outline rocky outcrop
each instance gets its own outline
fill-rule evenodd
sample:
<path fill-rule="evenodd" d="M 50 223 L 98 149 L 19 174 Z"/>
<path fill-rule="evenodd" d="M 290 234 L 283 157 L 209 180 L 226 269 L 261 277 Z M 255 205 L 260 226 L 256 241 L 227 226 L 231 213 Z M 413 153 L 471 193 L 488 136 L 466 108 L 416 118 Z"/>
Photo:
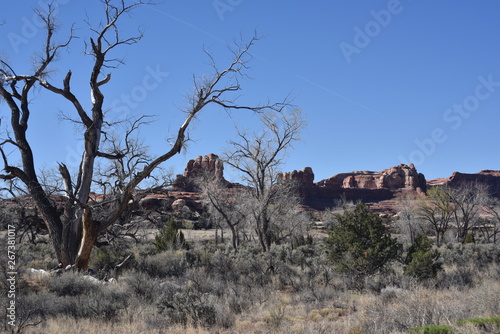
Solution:
<path fill-rule="evenodd" d="M 194 159 L 189 160 L 185 168 L 183 175 L 177 175 L 174 181 L 173 186 L 175 189 L 185 191 L 196 191 L 195 181 L 197 177 L 206 176 L 219 179 L 225 182 L 223 174 L 223 161 L 214 153 L 203 156 L 199 156 Z"/>
<path fill-rule="evenodd" d="M 309 187 L 313 186 L 314 178 L 314 174 L 311 167 L 305 167 L 299 171 L 295 170 L 288 172 L 280 173 L 277 175 L 277 179 L 283 181 L 291 181 L 295 182 L 300 187 Z"/>
<path fill-rule="evenodd" d="M 496 197 L 500 198 L 500 170 L 483 170 L 478 173 L 466 173 L 454 172 L 449 178 L 445 179 L 442 178 L 440 179 L 431 180 L 428 182 L 430 186 L 445 185 L 454 186 L 466 182 L 476 182 L 484 184 L 488 186 L 491 194 Z"/>
<path fill-rule="evenodd" d="M 415 166 L 412 164 L 409 166 L 402 164 L 397 166 L 386 169 L 379 172 L 367 171 L 356 171 L 349 173 L 344 173 L 335 175 L 325 180 L 320 181 L 316 184 L 319 186 L 341 189 L 411 189 L 421 192 L 426 190 L 426 181 L 424 175 L 417 172 Z"/>
<path fill-rule="evenodd" d="M 314 174 L 311 168 L 307 167 L 300 171 L 295 171 L 280 174 L 278 179 L 296 181 L 298 185 L 299 191 L 303 199 L 303 204 L 312 208 L 320 210 L 333 205 L 334 201 L 342 196 L 350 200 L 361 200 L 367 202 L 375 202 L 393 199 L 397 192 L 398 193 L 402 191 L 418 194 L 423 194 L 426 190 L 426 181 L 423 174 L 418 173 L 414 165 L 409 165 L 403 164 L 377 172 L 369 171 L 356 171 L 348 173 L 343 173 L 335 175 L 327 179 L 314 183 Z"/>
<path fill-rule="evenodd" d="M 189 160 L 187 164 L 184 172 L 184 176 L 188 178 L 192 178 L 207 174 L 216 178 L 223 179 L 223 163 L 221 159 L 215 154 L 212 153 L 204 156 L 199 156 L 194 159 Z"/>

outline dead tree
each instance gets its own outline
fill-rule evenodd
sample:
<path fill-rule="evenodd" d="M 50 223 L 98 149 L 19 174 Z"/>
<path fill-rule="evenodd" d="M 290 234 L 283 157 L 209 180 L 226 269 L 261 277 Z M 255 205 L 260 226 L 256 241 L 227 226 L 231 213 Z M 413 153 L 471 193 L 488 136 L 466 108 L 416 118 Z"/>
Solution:
<path fill-rule="evenodd" d="M 210 216 L 222 229 L 225 225 L 231 232 L 231 244 L 234 250 L 237 251 L 241 241 L 240 237 L 240 233 L 244 227 L 246 218 L 246 213 L 242 207 L 246 200 L 243 188 L 228 188 L 226 182 L 210 175 L 201 175 L 196 181 L 197 184 Z"/>
<path fill-rule="evenodd" d="M 32 73 L 20 74 L 5 60 L 1 58 L 0 77 L 0 95 L 10 110 L 10 128 L 0 143 L 0 150 L 5 172 L 0 178 L 4 180 L 18 179 L 24 183 L 48 229 L 57 259 L 63 266 L 74 265 L 79 271 L 87 268 L 92 249 L 98 236 L 118 221 L 127 208 L 135 190 L 141 182 L 163 163 L 182 151 L 187 139 L 187 131 L 193 120 L 209 105 L 215 105 L 228 110 L 248 110 L 253 112 L 280 111 L 287 106 L 287 102 L 254 106 L 237 105 L 235 94 L 242 89 L 238 80 L 243 77 L 251 56 L 250 49 L 258 38 L 254 37 L 233 50 L 233 59 L 222 71 L 212 59 L 212 74 L 200 80 L 195 79 L 195 86 L 185 111 L 185 119 L 178 129 L 171 146 L 167 151 L 143 163 L 126 182 L 109 205 L 106 216 L 96 218 L 94 207 L 90 199 L 97 161 L 121 159 L 126 152 L 128 147 L 108 153 L 102 149 L 104 129 L 107 124 L 102 86 L 112 84 L 111 73 L 115 67 L 123 63 L 114 53 L 117 49 L 139 43 L 143 33 L 130 37 L 122 36 L 118 23 L 137 7 L 146 3 L 140 0 L 128 5 L 125 1 L 101 0 L 104 6 L 104 17 L 99 25 L 93 26 L 88 22 L 91 36 L 86 44 L 86 54 L 93 59 L 89 80 L 91 100 L 90 108 L 85 108 L 81 98 L 82 93 L 72 90 L 72 72 L 68 71 L 60 84 L 49 81 L 47 74 L 62 51 L 68 47 L 74 38 L 72 30 L 65 42 L 58 44 L 54 42 L 57 26 L 54 15 L 55 11 L 49 4 L 48 10 L 38 14 L 45 24 L 46 37 L 41 56 Z M 71 103 L 77 121 L 82 124 L 84 148 L 75 180 L 65 164 L 59 163 L 59 173 L 64 185 L 65 204 L 62 213 L 51 200 L 41 183 L 34 160 L 35 155 L 27 135 L 32 110 L 31 95 L 38 86 L 43 94 L 53 94 Z M 16 166 L 11 164 L 6 153 L 7 147 L 18 151 L 22 165 Z M 87 91 L 82 96 L 89 96 Z"/>
<path fill-rule="evenodd" d="M 418 217 L 429 224 L 435 232 L 437 246 L 441 247 L 444 242 L 444 237 L 449 228 L 451 220 L 455 211 L 455 207 L 449 202 L 449 198 L 447 194 L 447 187 L 433 187 L 427 191 L 427 197 L 420 199 L 418 205 Z"/>
<path fill-rule="evenodd" d="M 457 228 L 457 239 L 459 242 L 463 242 L 472 229 L 473 230 L 480 221 L 480 213 L 484 205 L 488 204 L 489 198 L 489 191 L 487 185 L 476 182 L 463 182 L 453 187 L 445 188 L 445 190 L 450 202 L 454 205 L 453 217 Z"/>
<path fill-rule="evenodd" d="M 298 201 L 289 184 L 278 181 L 277 177 L 280 167 L 284 161 L 287 151 L 293 143 L 300 139 L 300 132 L 304 125 L 304 121 L 299 110 L 295 109 L 291 112 L 283 112 L 279 114 L 272 113 L 262 113 L 261 118 L 263 127 L 260 132 L 249 134 L 243 131 L 238 131 L 239 141 L 230 141 L 230 147 L 222 160 L 241 173 L 247 187 L 245 205 L 246 216 L 255 230 L 263 251 L 269 250 L 276 232 L 274 221 L 283 209 L 283 205 L 288 205 L 288 209 L 293 210 Z"/>

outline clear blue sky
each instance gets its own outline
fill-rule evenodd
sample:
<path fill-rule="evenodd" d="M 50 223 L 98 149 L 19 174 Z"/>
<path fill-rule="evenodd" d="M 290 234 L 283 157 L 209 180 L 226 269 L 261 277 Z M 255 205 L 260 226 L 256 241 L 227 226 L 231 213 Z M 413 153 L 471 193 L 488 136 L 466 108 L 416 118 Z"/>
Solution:
<path fill-rule="evenodd" d="M 157 114 L 157 121 L 141 132 L 153 154 L 160 154 L 168 144 L 165 140 L 182 122 L 181 108 L 185 105 L 185 95 L 192 90 L 192 74 L 202 75 L 210 70 L 203 48 L 210 50 L 222 66 L 231 58 L 226 46 L 242 36 L 251 37 L 255 28 L 264 38 L 254 46 L 250 80 L 242 82 L 244 101 L 279 100 L 291 92 L 296 105 L 302 109 L 308 125 L 283 167 L 285 171 L 311 166 L 318 181 L 338 173 L 356 170 L 380 170 L 402 163 L 413 163 L 429 179 L 450 176 L 453 171 L 476 173 L 482 169 L 500 169 L 500 159 L 498 153 L 500 114 L 500 2 L 494 0 L 472 1 L 459 0 L 429 1 L 420 0 L 346 1 L 303 1 L 219 0 L 189 1 L 164 1 L 158 5 L 140 8 L 121 23 L 124 31 L 132 33 L 138 26 L 145 27 L 145 37 L 139 44 L 117 49 L 116 57 L 125 57 L 126 64 L 114 70 L 112 80 L 105 88 L 106 102 L 115 114 Z M 74 168 L 82 149 L 73 126 L 58 119 L 58 110 L 74 111 L 59 98 L 42 91 L 34 98 L 33 119 L 29 129 L 39 166 L 50 167 L 61 161 Z M 58 84 L 68 69 L 73 69 L 73 90 L 89 105 L 88 74 L 92 59 L 81 56 L 86 35 L 85 15 L 95 22 L 103 7 L 96 1 L 58 0 L 61 41 L 74 21 L 77 38 L 55 65 L 51 80 Z M 43 34 L 33 17 L 33 8 L 41 8 L 42 1 L 11 1 L 3 4 L 0 16 L 6 23 L 0 27 L 0 54 L 8 59 L 19 74 L 27 70 L 32 54 L 42 44 Z M 256 116 L 235 113 L 231 119 L 225 112 L 212 109 L 202 115 L 190 133 L 193 139 L 186 153 L 165 164 L 181 174 L 187 160 L 198 155 L 222 152 L 228 139 L 234 136 L 234 123 L 250 127 L 258 125 Z M 144 89 L 144 78 L 153 71 L 161 74 Z M 0 115 L 7 117 L 7 105 L 0 104 Z M 121 97 L 135 93 L 137 97 L 127 102 Z"/>

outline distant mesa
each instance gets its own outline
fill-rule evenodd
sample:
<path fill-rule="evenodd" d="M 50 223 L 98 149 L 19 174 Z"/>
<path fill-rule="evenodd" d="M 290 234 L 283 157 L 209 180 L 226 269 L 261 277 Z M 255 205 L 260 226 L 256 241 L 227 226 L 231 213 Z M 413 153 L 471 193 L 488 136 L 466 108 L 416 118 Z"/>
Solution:
<path fill-rule="evenodd" d="M 421 192 L 425 192 L 426 188 L 426 183 L 425 176 L 417 171 L 413 163 L 409 166 L 402 164 L 397 166 L 386 169 L 379 172 L 367 171 L 356 171 L 348 173 L 344 173 L 338 174 L 317 183 L 318 186 L 329 187 L 340 189 L 409 189 Z"/>
<path fill-rule="evenodd" d="M 500 170 L 484 170 L 473 174 L 454 172 L 449 178 L 441 178 L 427 181 L 424 175 L 418 172 L 414 165 L 401 164 L 378 172 L 370 171 L 356 171 L 345 173 L 340 173 L 314 183 L 315 176 L 312 167 L 305 167 L 301 170 L 278 173 L 276 178 L 282 182 L 294 182 L 297 186 L 298 193 L 302 197 L 301 210 L 322 210 L 335 206 L 335 201 L 341 198 L 369 203 L 371 209 L 378 212 L 395 214 L 398 210 L 397 198 L 402 195 L 409 195 L 413 197 L 425 194 L 428 187 L 443 185 L 453 186 L 465 182 L 478 182 L 488 185 L 491 194 L 500 199 Z M 145 209 L 162 209 L 182 212 L 188 210 L 199 213 L 203 212 L 203 202 L 196 186 L 197 178 L 203 175 L 217 179 L 224 183 L 228 192 L 237 192 L 242 185 L 224 180 L 224 165 L 222 160 L 214 153 L 203 156 L 199 156 L 188 161 L 183 174 L 177 175 L 173 183 L 172 187 L 147 194 L 139 201 L 139 206 Z M 59 207 L 64 207 L 64 196 L 53 196 Z M 92 198 L 96 201 L 102 201 L 102 195 L 92 193 Z M 25 199 L 29 204 L 30 199 Z"/>
<path fill-rule="evenodd" d="M 429 186 L 444 185 L 448 185 L 452 186 L 457 185 L 461 183 L 468 182 L 477 182 L 482 183 L 488 185 L 491 195 L 496 197 L 500 197 L 500 170 L 482 170 L 478 173 L 472 173 L 474 174 L 467 173 L 453 172 L 449 178 L 440 178 L 428 181 Z"/>
<path fill-rule="evenodd" d="M 300 171 L 295 171 L 278 174 L 278 178 L 284 181 L 288 180 L 296 182 L 300 193 L 303 198 L 303 204 L 313 209 L 322 210 L 333 205 L 335 199 L 342 197 L 351 200 L 360 200 L 370 202 L 374 202 L 392 199 L 398 193 L 402 191 L 411 192 L 417 194 L 422 194 L 426 192 L 427 184 L 424 175 L 418 172 L 413 164 L 409 166 L 402 164 L 378 172 L 370 171 L 355 171 L 348 173 L 337 174 L 327 179 L 314 183 L 314 174 L 311 167 L 306 167 Z"/>
<path fill-rule="evenodd" d="M 302 198 L 302 208 L 317 210 L 323 210 L 334 205 L 335 200 L 341 197 L 355 201 L 359 200 L 371 203 L 381 211 L 394 211 L 395 199 L 402 194 L 408 194 L 416 196 L 425 194 L 428 187 L 444 184 L 454 185 L 466 181 L 475 181 L 487 184 L 494 196 L 500 197 L 500 170 L 484 170 L 475 174 L 469 174 L 454 172 L 451 177 L 427 181 L 424 175 L 418 172 L 414 165 L 401 164 L 381 171 L 357 171 L 336 174 L 326 179 L 314 182 L 315 176 L 312 167 L 305 167 L 301 170 L 279 173 L 276 178 L 283 182 L 291 181 L 296 183 L 298 191 Z M 222 160 L 214 153 L 203 156 L 199 156 L 188 161 L 183 174 L 177 176 L 172 187 L 169 191 L 170 196 L 186 198 L 189 207 L 198 206 L 199 195 L 195 185 L 195 179 L 204 174 L 221 180 L 229 187 L 234 188 L 242 185 L 230 183 L 224 179 L 224 165 Z"/>

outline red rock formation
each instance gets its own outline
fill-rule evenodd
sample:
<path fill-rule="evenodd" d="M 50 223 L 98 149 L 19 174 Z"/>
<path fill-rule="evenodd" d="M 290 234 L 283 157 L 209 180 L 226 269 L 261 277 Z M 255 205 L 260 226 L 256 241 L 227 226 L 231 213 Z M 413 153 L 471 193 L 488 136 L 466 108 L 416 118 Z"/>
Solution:
<path fill-rule="evenodd" d="M 173 184 L 174 188 L 178 190 L 189 191 L 195 191 L 196 187 L 194 181 L 196 177 L 203 175 L 209 175 L 224 181 L 223 170 L 223 163 L 217 155 L 212 153 L 204 156 L 199 156 L 194 159 L 189 160 L 185 168 L 183 175 L 177 175 L 175 180 Z"/>
<path fill-rule="evenodd" d="M 199 156 L 194 159 L 188 161 L 184 173 L 184 177 L 190 178 L 199 176 L 204 173 L 214 174 L 212 176 L 222 179 L 223 177 L 223 163 L 217 155 L 212 153 L 204 156 Z"/>
<path fill-rule="evenodd" d="M 464 182 L 477 182 L 485 184 L 489 186 L 490 193 L 494 196 L 500 197 L 500 170 L 483 170 L 478 173 L 470 174 L 466 173 L 454 172 L 449 178 L 445 179 L 441 178 L 441 179 L 430 180 L 428 183 L 432 186 L 439 185 L 448 185 L 452 186 L 457 185 Z"/>
<path fill-rule="evenodd" d="M 313 186 L 314 176 L 314 174 L 311 167 L 305 167 L 300 171 L 294 170 L 290 172 L 279 173 L 277 177 L 279 180 L 288 181 L 293 181 L 297 182 L 298 186 L 301 187 L 308 187 Z"/>
<path fill-rule="evenodd" d="M 419 188 L 425 192 L 426 186 L 426 181 L 424 176 L 416 171 L 416 169 L 413 164 L 409 166 L 403 164 L 386 169 L 379 172 L 365 171 L 356 171 L 349 173 L 343 173 L 335 175 L 325 180 L 319 181 L 316 185 L 324 187 L 330 187 L 340 189 L 358 188 L 361 189 L 402 189 L 400 188 L 417 190 Z"/>
<path fill-rule="evenodd" d="M 349 173 L 341 173 L 316 183 L 312 183 L 314 176 L 312 169 L 306 168 L 301 171 L 296 171 L 281 174 L 280 178 L 284 180 L 297 180 L 299 184 L 299 190 L 303 198 L 303 204 L 320 210 L 333 205 L 335 199 L 344 196 L 348 199 L 353 200 L 360 200 L 368 202 L 374 202 L 392 199 L 398 191 L 403 190 L 417 193 L 415 194 L 424 193 L 426 189 L 426 182 L 425 177 L 417 172 L 413 164 L 409 166 L 402 164 L 379 172 L 365 171 L 356 171 Z"/>

